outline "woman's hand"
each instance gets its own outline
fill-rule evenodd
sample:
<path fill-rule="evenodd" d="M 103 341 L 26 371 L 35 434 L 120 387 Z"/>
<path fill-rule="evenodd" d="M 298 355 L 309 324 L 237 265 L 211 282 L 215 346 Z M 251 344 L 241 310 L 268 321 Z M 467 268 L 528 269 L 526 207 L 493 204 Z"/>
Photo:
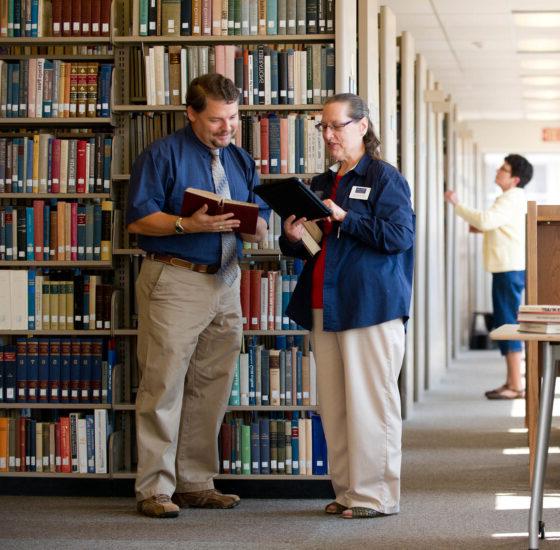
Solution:
<path fill-rule="evenodd" d="M 347 212 L 340 207 L 330 199 L 327 199 L 322 202 L 332 211 L 331 217 L 330 215 L 328 219 L 332 221 L 342 222 L 345 219 Z"/>
<path fill-rule="evenodd" d="M 284 225 L 284 232 L 288 240 L 293 243 L 297 242 L 301 240 L 303 236 L 303 228 L 304 230 L 303 222 L 307 221 L 305 217 L 296 220 L 296 216 L 292 215 L 285 220 Z"/>

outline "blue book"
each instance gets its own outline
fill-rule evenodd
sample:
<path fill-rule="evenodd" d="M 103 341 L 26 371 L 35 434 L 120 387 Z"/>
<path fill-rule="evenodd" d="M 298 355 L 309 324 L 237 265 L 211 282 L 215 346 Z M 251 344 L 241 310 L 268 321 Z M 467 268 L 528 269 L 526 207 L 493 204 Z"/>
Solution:
<path fill-rule="evenodd" d="M 288 275 L 282 274 L 282 329 L 287 331 L 290 327 L 290 320 L 286 313 L 286 309 L 288 305 L 290 297 L 290 276 Z"/>
<path fill-rule="evenodd" d="M 295 396 L 293 396 L 292 387 L 293 383 L 292 364 L 292 355 L 290 349 L 285 349 L 287 350 L 282 350 L 281 354 L 283 354 L 285 358 L 285 381 L 286 405 L 292 406 L 296 404 L 295 400 Z"/>
<path fill-rule="evenodd" d="M 85 403 L 90 403 L 92 399 L 91 393 L 92 383 L 92 340 L 88 339 L 82 339 L 80 347 L 80 402 Z"/>
<path fill-rule="evenodd" d="M 268 115 L 269 123 L 269 166 L 270 174 L 280 174 L 280 119 L 274 114 L 272 113 Z"/>
<path fill-rule="evenodd" d="M 28 379 L 27 372 L 27 340 L 23 337 L 18 337 L 16 340 L 16 344 L 15 348 L 16 352 L 15 358 L 16 368 L 16 378 L 17 402 L 27 402 L 27 383 Z"/>
<path fill-rule="evenodd" d="M 107 343 L 107 403 L 112 403 L 112 372 L 117 362 L 116 344 L 114 339 L 110 339 Z"/>
<path fill-rule="evenodd" d="M 60 400 L 60 389 L 61 367 L 61 340 L 57 338 L 50 338 L 50 359 L 48 379 L 49 381 L 49 402 L 54 403 L 58 403 Z"/>
<path fill-rule="evenodd" d="M 80 402 L 80 390 L 81 366 L 81 344 L 80 339 L 75 339 L 71 340 L 70 372 L 70 378 L 69 382 L 70 388 L 70 402 L 75 403 Z"/>
<path fill-rule="evenodd" d="M 72 358 L 71 351 L 71 341 L 69 338 L 61 339 L 60 350 L 60 401 L 67 404 L 70 400 L 70 391 L 71 369 Z"/>
<path fill-rule="evenodd" d="M 296 164 L 297 169 L 297 173 L 305 173 L 305 151 L 306 145 L 304 141 L 304 135 L 305 115 L 299 114 L 296 119 L 296 130 L 299 137 L 299 142 L 300 146 L 299 150 L 298 161 Z"/>
<path fill-rule="evenodd" d="M 250 345 L 248 348 L 248 353 L 249 365 L 248 369 L 249 391 L 249 405 L 256 405 L 256 349 L 257 349 L 255 345 Z"/>
<path fill-rule="evenodd" d="M 261 405 L 271 405 L 270 394 L 270 385 L 269 362 L 270 354 L 269 350 L 262 348 L 261 351 Z"/>
<path fill-rule="evenodd" d="M 296 405 L 303 405 L 303 392 L 302 369 L 302 352 L 298 350 L 296 353 L 296 393 L 297 391 L 296 400 Z"/>
<path fill-rule="evenodd" d="M 38 381 L 39 379 L 38 401 L 45 403 L 49 401 L 49 387 L 50 365 L 50 343 L 48 338 L 41 338 L 38 342 Z"/>
<path fill-rule="evenodd" d="M 103 362 L 103 342 L 101 338 L 93 338 L 91 346 L 91 402 L 96 403 L 101 403 L 101 391 L 103 384 L 102 378 Z"/>
<path fill-rule="evenodd" d="M 259 421 L 260 445 L 260 474 L 271 474 L 270 461 L 270 449 L 269 418 L 261 418 Z"/>
<path fill-rule="evenodd" d="M 13 0 L 13 37 L 19 37 L 23 35 L 22 32 L 22 6 L 21 4 L 22 0 Z"/>
<path fill-rule="evenodd" d="M 34 212 L 33 207 L 25 207 L 26 223 L 26 258 L 28 261 L 32 261 L 35 259 L 34 250 Z"/>
<path fill-rule="evenodd" d="M 255 50 L 252 54 L 253 64 L 253 104 L 258 105 L 259 103 L 259 69 L 258 65 L 259 61 L 258 51 Z M 263 92 L 263 103 L 264 101 L 264 90 Z M 264 74 L 264 68 L 263 71 Z"/>
<path fill-rule="evenodd" d="M 24 146 L 25 146 L 27 151 L 26 158 L 26 164 L 25 177 L 26 175 L 25 184 L 25 188 L 27 193 L 31 193 L 33 190 L 33 182 L 32 178 L 33 172 L 33 139 L 25 138 Z"/>
<path fill-rule="evenodd" d="M 290 275 L 289 278 L 289 297 L 288 302 L 291 297 L 295 289 L 297 282 L 297 275 Z M 289 319 L 289 329 L 294 330 L 298 328 L 296 322 L 291 319 Z"/>
<path fill-rule="evenodd" d="M 27 402 L 38 402 L 39 371 L 39 350 L 38 348 L 39 342 L 37 338 L 29 338 L 27 341 Z"/>
<path fill-rule="evenodd" d="M 311 414 L 312 434 L 312 475 L 324 475 L 328 474 L 327 467 L 328 462 L 327 457 L 327 446 L 320 415 L 313 413 Z"/>
<path fill-rule="evenodd" d="M 31 25 L 31 29 L 30 27 L 31 34 L 26 34 L 26 36 L 38 37 L 38 32 L 39 10 L 39 0 L 31 0 L 31 15 L 30 19 Z"/>
<path fill-rule="evenodd" d="M 235 367 L 234 372 L 228 405 L 231 406 L 240 406 L 240 359 L 238 355 Z"/>
<path fill-rule="evenodd" d="M 256 417 L 251 423 L 251 474 L 260 474 L 261 472 L 260 443 L 260 425 L 259 421 Z"/>
<path fill-rule="evenodd" d="M 7 84 L 6 89 L 6 117 L 13 117 L 12 110 L 12 94 L 13 96 L 12 87 L 12 76 L 14 68 L 14 64 L 8 62 L 7 66 L 6 79 Z"/>
<path fill-rule="evenodd" d="M 93 207 L 93 260 L 97 261 L 101 259 L 101 245 L 102 223 L 102 208 L 101 204 L 96 203 Z"/>
<path fill-rule="evenodd" d="M 281 349 L 279 356 L 279 360 L 280 392 L 280 405 L 282 406 L 286 405 L 286 367 L 285 350 Z"/>
<path fill-rule="evenodd" d="M 299 464 L 299 427 L 298 423 L 299 419 L 299 412 L 295 411 L 292 415 L 291 426 L 291 436 L 292 458 L 292 475 L 299 475 L 300 471 Z"/>
<path fill-rule="evenodd" d="M 36 270 L 32 268 L 28 270 L 28 330 L 35 330 L 36 325 L 35 306 L 36 282 Z"/>
<path fill-rule="evenodd" d="M 267 35 L 278 35 L 278 21 L 277 12 L 278 14 L 277 0 L 266 0 L 267 27 Z"/>
<path fill-rule="evenodd" d="M 4 402 L 11 403 L 16 401 L 17 389 L 17 369 L 16 350 L 16 346 L 8 344 L 3 347 L 3 372 Z"/>
<path fill-rule="evenodd" d="M 271 79 L 270 83 L 271 93 L 271 104 L 275 105 L 279 103 L 279 66 L 278 62 L 279 58 L 278 51 L 274 49 L 269 50 L 270 57 L 270 61 Z"/>
<path fill-rule="evenodd" d="M 87 459 L 87 473 L 95 473 L 95 428 L 94 415 L 88 413 L 85 417 L 86 423 L 86 437 Z"/>
<path fill-rule="evenodd" d="M 101 64 L 99 69 L 98 92 L 97 117 L 109 117 L 110 115 L 109 105 L 111 92 L 111 75 L 113 66 L 110 64 Z"/>

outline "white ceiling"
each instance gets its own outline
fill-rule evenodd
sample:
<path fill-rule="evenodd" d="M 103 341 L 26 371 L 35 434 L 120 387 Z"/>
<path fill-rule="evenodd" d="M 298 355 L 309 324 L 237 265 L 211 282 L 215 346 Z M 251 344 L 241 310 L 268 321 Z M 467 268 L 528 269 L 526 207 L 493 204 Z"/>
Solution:
<path fill-rule="evenodd" d="M 555 69 L 529 69 L 521 66 L 522 61 L 532 59 L 552 59 L 560 62 L 560 46 L 555 47 L 553 53 L 524 53 L 520 51 L 525 40 L 550 39 L 560 40 L 560 27 L 522 27 L 515 24 L 512 11 L 560 11 L 560 0 L 380 0 L 380 5 L 388 5 L 396 16 L 398 32 L 409 31 L 415 39 L 416 50 L 424 55 L 428 65 L 442 89 L 449 92 L 458 106 L 459 118 L 463 120 L 482 119 L 551 119 L 551 114 L 560 121 L 560 100 L 534 99 L 526 98 L 547 90 L 545 94 L 555 90 L 560 91 L 558 84 L 546 87 L 526 84 L 521 77 L 537 75 L 560 75 L 560 67 Z"/>

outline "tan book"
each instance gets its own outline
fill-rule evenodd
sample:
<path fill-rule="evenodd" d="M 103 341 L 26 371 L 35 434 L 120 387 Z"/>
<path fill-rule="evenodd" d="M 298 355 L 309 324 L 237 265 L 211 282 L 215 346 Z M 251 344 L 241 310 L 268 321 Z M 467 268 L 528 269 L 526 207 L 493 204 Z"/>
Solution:
<path fill-rule="evenodd" d="M 35 471 L 39 472 L 43 472 L 43 422 L 35 422 L 35 457 L 31 457 L 35 459 Z"/>
<path fill-rule="evenodd" d="M 258 0 L 258 35 L 267 35 L 267 9 L 266 11 L 267 4 L 267 0 Z"/>
<path fill-rule="evenodd" d="M 74 285 L 73 281 L 68 281 L 66 284 L 66 326 L 67 330 L 74 330 Z"/>
<path fill-rule="evenodd" d="M 198 36 L 202 34 L 201 24 L 202 24 L 201 16 L 202 16 L 201 9 L 202 11 L 202 0 L 192 0 L 192 36 Z"/>
<path fill-rule="evenodd" d="M 161 0 L 162 33 L 165 36 L 180 36 L 181 9 L 181 4 L 180 0 Z"/>
<path fill-rule="evenodd" d="M 165 105 L 165 81 L 164 77 L 165 63 L 165 46 L 161 45 L 158 45 L 153 47 L 154 63 L 155 90 L 156 94 L 155 97 L 156 101 L 155 105 Z"/>
<path fill-rule="evenodd" d="M 34 194 L 39 192 L 39 169 L 40 147 L 40 134 L 33 134 L 33 164 L 32 171 L 33 169 L 32 178 L 32 186 Z"/>
<path fill-rule="evenodd" d="M 50 330 L 51 326 L 50 319 L 50 298 L 51 284 L 49 280 L 44 280 L 43 283 L 42 306 L 42 330 Z"/>
<path fill-rule="evenodd" d="M 216 35 L 218 36 L 222 35 L 222 11 L 223 9 L 222 4 L 222 0 L 212 0 L 212 35 Z"/>
<path fill-rule="evenodd" d="M 49 429 L 49 472 L 56 472 L 56 424 L 53 422 L 48 423 Z"/>
<path fill-rule="evenodd" d="M 230 0 L 221 0 L 221 36 L 228 36 L 228 21 L 229 13 L 228 15 L 229 3 Z"/>
<path fill-rule="evenodd" d="M 280 350 L 269 350 L 269 369 L 270 391 L 270 406 L 280 406 Z"/>
<path fill-rule="evenodd" d="M 170 105 L 181 105 L 181 51 L 182 49 L 180 45 L 171 45 L 169 48 L 169 76 L 170 98 Z"/>
<path fill-rule="evenodd" d="M 61 139 L 60 144 L 60 192 L 65 194 L 68 190 L 68 157 L 69 153 L 68 148 L 69 140 L 65 139 Z"/>
<path fill-rule="evenodd" d="M 66 302 L 66 281 L 58 281 L 58 315 L 59 313 L 58 322 L 59 330 L 67 330 L 68 328 L 66 322 L 66 311 L 67 307 Z"/>
<path fill-rule="evenodd" d="M 51 281 L 50 286 L 49 302 L 50 314 L 50 330 L 59 330 L 59 320 L 58 299 L 59 285 L 58 281 Z"/>

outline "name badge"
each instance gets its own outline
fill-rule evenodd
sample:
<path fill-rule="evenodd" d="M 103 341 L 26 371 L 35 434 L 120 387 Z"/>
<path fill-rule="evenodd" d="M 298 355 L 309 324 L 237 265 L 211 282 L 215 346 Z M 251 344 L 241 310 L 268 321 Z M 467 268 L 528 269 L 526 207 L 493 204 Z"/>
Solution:
<path fill-rule="evenodd" d="M 349 197 L 353 199 L 363 200 L 367 200 L 369 196 L 371 189 L 372 188 L 368 187 L 353 186 L 350 193 Z"/>

